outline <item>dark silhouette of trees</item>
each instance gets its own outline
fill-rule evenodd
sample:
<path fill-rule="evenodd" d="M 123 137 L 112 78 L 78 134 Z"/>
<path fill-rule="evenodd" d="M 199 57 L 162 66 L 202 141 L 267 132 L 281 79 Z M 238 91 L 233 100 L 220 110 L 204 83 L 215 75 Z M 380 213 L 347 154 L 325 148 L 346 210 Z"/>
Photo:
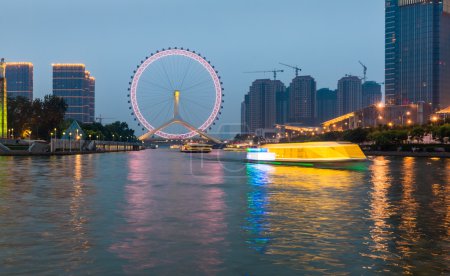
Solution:
<path fill-rule="evenodd" d="M 111 141 L 133 141 L 137 139 L 134 134 L 134 130 L 129 128 L 128 123 L 124 122 L 117 121 L 103 126 L 103 125 L 99 123 L 83 124 L 81 126 L 86 133 L 87 139 L 91 138 L 92 139 L 97 139 Z"/>
<path fill-rule="evenodd" d="M 65 113 L 67 109 L 67 106 L 62 98 L 51 95 L 46 95 L 42 100 L 38 98 L 31 102 L 26 98 L 22 97 L 10 98 L 8 100 L 8 128 L 13 130 L 14 137 L 20 137 L 25 138 L 31 130 L 31 137 L 34 139 L 50 139 L 50 133 L 63 122 Z"/>

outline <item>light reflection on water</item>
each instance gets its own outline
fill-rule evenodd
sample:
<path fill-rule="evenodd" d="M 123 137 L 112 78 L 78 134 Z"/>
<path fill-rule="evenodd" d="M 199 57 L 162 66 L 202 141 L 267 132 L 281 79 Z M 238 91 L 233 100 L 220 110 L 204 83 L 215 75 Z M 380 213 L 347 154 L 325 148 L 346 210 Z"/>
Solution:
<path fill-rule="evenodd" d="M 450 160 L 440 159 L 398 158 L 376 157 L 369 163 L 367 171 L 351 171 L 249 164 L 234 161 L 231 155 L 224 156 L 222 164 L 213 159 L 221 154 L 213 152 L 213 158 L 206 160 L 172 151 L 155 150 L 141 152 L 44 158 L 0 158 L 0 274 L 123 274 L 247 274 L 256 275 L 279 274 L 370 274 L 374 273 L 411 274 L 450 274 Z"/>

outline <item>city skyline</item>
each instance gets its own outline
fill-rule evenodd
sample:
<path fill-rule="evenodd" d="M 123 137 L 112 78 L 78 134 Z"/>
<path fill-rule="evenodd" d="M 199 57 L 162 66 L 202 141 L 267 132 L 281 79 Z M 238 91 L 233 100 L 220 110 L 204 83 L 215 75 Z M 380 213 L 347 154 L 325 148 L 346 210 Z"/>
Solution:
<path fill-rule="evenodd" d="M 89 9 L 84 8 L 88 2 L 84 1 L 62 5 L 56 1 L 46 0 L 37 5 L 31 1 L 4 4 L 5 14 L 0 20 L 6 26 L 12 22 L 12 14 L 19 11 L 26 20 L 15 23 L 15 29 L 4 32 L 5 42 L 0 47 L 1 54 L 8 61 L 28 61 L 34 64 L 35 98 L 51 93 L 51 64 L 56 62 L 67 63 L 84 63 L 97 78 L 97 114 L 129 122 L 133 128 L 138 129 L 129 113 L 126 96 L 129 78 L 136 65 L 144 57 L 158 49 L 177 46 L 189 47 L 202 53 L 216 65 L 222 76 L 226 97 L 221 123 L 236 123 L 240 121 L 239 107 L 243 97 L 252 81 L 258 78 L 271 78 L 270 74 L 252 75 L 242 74 L 248 70 L 270 70 L 280 66 L 279 62 L 295 64 L 302 68 L 301 75 L 311 75 L 317 80 L 317 89 L 324 88 L 336 89 L 337 80 L 345 74 L 362 75 L 362 69 L 357 60 L 363 60 L 369 68 L 367 78 L 381 82 L 384 78 L 384 1 L 358 1 L 350 0 L 338 3 L 329 2 L 327 9 L 315 1 L 286 1 L 273 8 L 273 4 L 253 1 L 239 4 L 237 10 L 235 1 L 211 4 L 205 1 L 194 8 L 184 2 L 166 3 L 160 1 L 150 4 L 141 1 L 131 2 L 89 2 Z M 285 72 L 277 77 L 287 85 L 295 76 L 294 71 L 284 68 Z M 272 40 L 266 35 L 276 31 L 279 39 Z M 272 11 L 280 18 L 266 21 Z M 299 30 L 303 31 L 301 36 L 291 36 Z M 171 12 L 175 15 L 167 18 L 162 15 Z M 281 38 L 288 39 L 287 43 L 280 43 Z M 70 14 L 65 13 L 65 9 L 72 10 Z M 60 26 L 54 22 L 65 22 Z M 111 113 L 111 105 L 115 112 Z"/>

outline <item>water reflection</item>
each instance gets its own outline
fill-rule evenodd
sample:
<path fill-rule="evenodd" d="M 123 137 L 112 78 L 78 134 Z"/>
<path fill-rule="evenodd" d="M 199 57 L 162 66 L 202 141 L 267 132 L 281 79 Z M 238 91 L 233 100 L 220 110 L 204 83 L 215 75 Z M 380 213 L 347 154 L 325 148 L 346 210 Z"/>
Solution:
<path fill-rule="evenodd" d="M 89 158 L 78 156 L 67 157 L 36 158 L 26 157 L 11 157 L 1 160 L 0 181 L 0 233 L 0 273 L 13 274 L 48 273 L 52 274 L 67 273 L 73 273 L 80 270 L 81 266 L 92 261 L 92 256 L 88 255 L 92 245 L 92 237 L 87 227 L 92 211 L 88 198 L 95 189 L 88 184 L 89 178 L 94 177 L 95 166 Z M 52 267 L 47 266 L 49 262 L 53 263 Z"/>
<path fill-rule="evenodd" d="M 310 273 L 322 273 L 328 271 L 343 272 L 345 265 L 341 258 L 344 253 L 348 256 L 352 256 L 353 238 L 351 232 L 358 234 L 360 230 L 357 219 L 353 219 L 352 212 L 359 212 L 360 208 L 349 191 L 362 182 L 363 174 L 348 171 L 293 167 L 247 164 L 248 181 L 251 188 L 248 194 L 248 213 L 246 229 L 249 235 L 248 244 L 257 251 L 268 256 L 274 256 L 278 264 L 286 264 Z"/>
<path fill-rule="evenodd" d="M 426 162 L 428 168 L 420 168 L 424 163 L 418 164 L 415 158 L 392 159 L 383 157 L 378 157 L 373 159 L 368 172 L 361 172 L 248 164 L 247 173 L 249 185 L 247 215 L 245 229 L 248 234 L 247 242 L 252 249 L 279 264 L 288 265 L 306 273 L 327 273 L 346 274 L 350 271 L 357 274 L 376 273 L 397 273 L 412 274 L 449 272 L 449 240 L 449 171 L 441 169 L 449 166 L 450 162 L 443 160 L 430 160 Z M 433 179 L 434 183 L 430 183 L 427 179 Z"/>
<path fill-rule="evenodd" d="M 163 270 L 165 274 L 194 273 L 209 274 L 217 272 L 223 261 L 219 251 L 226 245 L 224 235 L 227 230 L 224 213 L 226 209 L 224 201 L 225 193 L 220 186 L 223 182 L 223 170 L 218 162 L 196 162 L 189 164 L 189 159 L 179 159 L 179 153 L 173 156 L 168 153 L 160 158 L 166 158 L 167 166 L 163 171 L 160 167 L 152 166 L 152 162 L 159 158 L 138 154 L 130 154 L 128 161 L 128 182 L 125 188 L 125 205 L 121 214 L 126 221 L 127 226 L 117 230 L 118 241 L 113 244 L 110 249 L 121 258 L 127 260 L 127 264 L 122 267 L 126 273 L 141 273 L 145 271 L 159 272 Z M 154 153 L 161 154 L 160 150 Z"/>
<path fill-rule="evenodd" d="M 375 159 L 374 159 L 371 168 L 371 176 L 372 190 L 370 196 L 370 203 L 369 216 L 373 224 L 370 228 L 369 252 L 367 256 L 384 260 L 392 258 L 391 253 L 390 244 L 392 241 L 392 227 L 389 220 L 392 213 L 391 207 L 391 203 L 388 197 L 388 191 L 391 186 L 392 180 L 390 174 L 390 161 L 384 157 L 380 157 Z M 368 266 L 369 269 L 373 267 L 373 263 Z"/>
<path fill-rule="evenodd" d="M 435 275 L 450 274 L 450 159 L 397 158 L 375 157 L 366 172 L 248 164 L 230 161 L 224 167 L 213 160 L 191 160 L 188 155 L 162 150 L 138 152 L 99 155 L 34 158 L 0 157 L 0 275 L 73 274 L 155 274 L 172 275 L 187 274 L 256 275 L 275 274 L 280 275 L 343 274 L 348 275 L 395 274 L 422 274 Z"/>
<path fill-rule="evenodd" d="M 369 218 L 372 223 L 370 227 L 369 251 L 366 255 L 372 260 L 367 267 L 377 272 L 382 273 L 390 272 L 407 274 L 438 273 L 449 270 L 448 264 L 450 249 L 434 241 L 439 240 L 449 242 L 448 228 L 449 220 L 440 214 L 445 209 L 449 208 L 444 196 L 442 199 L 432 197 L 441 194 L 439 190 L 448 189 L 449 183 L 445 176 L 445 172 L 441 170 L 444 160 L 435 159 L 425 163 L 426 167 L 419 167 L 415 158 L 408 157 L 402 159 L 398 166 L 385 157 L 376 157 L 374 161 L 371 175 L 373 186 L 370 196 L 371 200 Z M 429 183 L 432 178 L 436 183 Z M 422 263 L 419 267 L 418 262 Z"/>

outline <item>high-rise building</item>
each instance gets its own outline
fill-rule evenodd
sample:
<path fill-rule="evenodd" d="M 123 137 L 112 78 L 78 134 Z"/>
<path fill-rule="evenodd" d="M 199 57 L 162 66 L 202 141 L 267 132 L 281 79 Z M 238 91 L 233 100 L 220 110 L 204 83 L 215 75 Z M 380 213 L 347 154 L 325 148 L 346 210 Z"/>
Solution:
<path fill-rule="evenodd" d="M 91 108 L 95 109 L 95 80 L 85 68 L 85 64 L 53 64 L 53 95 L 63 98 L 68 106 L 65 116 L 65 119 L 73 119 L 83 123 L 89 123 L 93 122 L 94 112 Z"/>
<path fill-rule="evenodd" d="M 432 104 L 434 109 L 442 108 L 450 105 L 450 0 L 386 0 L 385 37 L 385 79 L 386 103 L 401 105 L 422 102 Z"/>
<path fill-rule="evenodd" d="M 7 127 L 7 83 L 5 75 L 6 75 L 6 65 L 3 58 L 0 61 L 0 138 L 7 138 L 8 134 L 7 132 L 8 128 Z"/>
<path fill-rule="evenodd" d="M 285 86 L 280 80 L 261 79 L 253 82 L 249 89 L 248 98 L 248 113 L 246 125 L 249 132 L 254 133 L 258 129 L 264 129 L 273 128 L 277 121 L 276 100 L 277 92 L 285 91 Z"/>
<path fill-rule="evenodd" d="M 341 78 L 338 82 L 337 98 L 338 116 L 351 112 L 355 111 L 362 108 L 362 89 L 361 78 L 354 76 L 348 76 Z"/>
<path fill-rule="evenodd" d="M 91 76 L 89 71 L 86 71 L 85 79 L 87 83 L 86 82 L 86 87 L 88 95 L 89 100 L 88 103 L 88 108 L 89 112 L 88 113 L 89 115 L 88 122 L 94 122 L 95 120 L 95 77 Z"/>
<path fill-rule="evenodd" d="M 306 125 L 313 125 L 315 120 L 315 105 L 316 83 L 314 79 L 310 76 L 296 76 L 292 81 L 289 88 L 289 104 L 288 121 L 291 123 L 296 123 Z"/>
<path fill-rule="evenodd" d="M 244 134 L 249 132 L 248 128 L 249 116 L 249 96 L 248 94 L 244 96 L 244 100 L 241 104 L 241 133 Z"/>
<path fill-rule="evenodd" d="M 276 98 L 276 123 L 279 124 L 284 124 L 288 122 L 288 111 L 289 93 L 287 88 L 286 91 L 281 90 L 277 91 Z"/>
<path fill-rule="evenodd" d="M 337 115 L 337 95 L 336 91 L 326 88 L 321 89 L 317 90 L 316 97 L 316 103 L 317 123 L 322 123 L 336 117 Z"/>
<path fill-rule="evenodd" d="M 374 81 L 367 81 L 362 84 L 362 107 L 366 107 L 372 105 L 380 103 L 382 99 L 381 85 L 378 83 Z"/>
<path fill-rule="evenodd" d="M 20 96 L 26 98 L 31 101 L 33 100 L 33 64 L 28 62 L 6 62 L 6 72 L 5 74 L 7 82 L 7 97 L 14 98 Z"/>

